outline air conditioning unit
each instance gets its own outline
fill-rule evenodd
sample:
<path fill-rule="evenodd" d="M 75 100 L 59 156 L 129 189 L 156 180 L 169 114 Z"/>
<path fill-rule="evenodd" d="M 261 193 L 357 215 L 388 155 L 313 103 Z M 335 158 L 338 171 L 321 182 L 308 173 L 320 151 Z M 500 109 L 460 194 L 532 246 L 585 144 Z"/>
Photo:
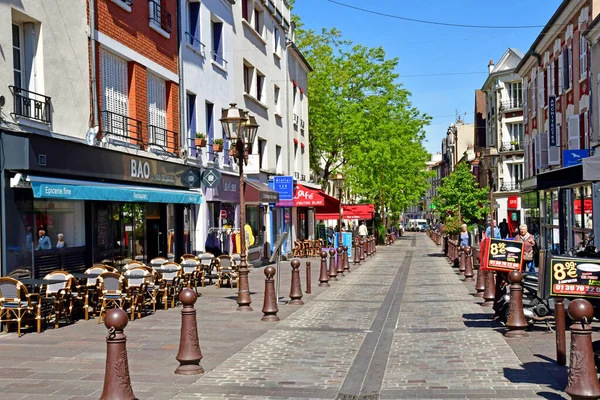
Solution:
<path fill-rule="evenodd" d="M 298 125 L 299 119 L 298 115 L 297 114 L 293 114 L 293 121 L 294 125 Z"/>

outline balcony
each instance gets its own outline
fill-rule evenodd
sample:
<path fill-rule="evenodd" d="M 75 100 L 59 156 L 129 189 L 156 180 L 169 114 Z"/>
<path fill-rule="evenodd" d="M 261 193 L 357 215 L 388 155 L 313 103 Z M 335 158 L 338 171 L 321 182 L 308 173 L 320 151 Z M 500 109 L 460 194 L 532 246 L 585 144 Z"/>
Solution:
<path fill-rule="evenodd" d="M 509 182 L 505 183 L 503 181 L 500 185 L 499 191 L 501 192 L 505 192 L 518 191 L 521 189 L 521 183 L 519 182 Z"/>
<path fill-rule="evenodd" d="M 294 172 L 294 178 L 299 179 L 300 177 L 300 173 L 298 172 Z"/>
<path fill-rule="evenodd" d="M 160 0 L 149 0 L 150 17 L 150 22 L 158 26 L 164 31 L 171 34 L 171 14 L 164 9 L 160 4 Z"/>
<path fill-rule="evenodd" d="M 305 122 L 302 118 L 300 121 L 300 128 L 303 129 L 305 128 Z"/>
<path fill-rule="evenodd" d="M 522 141 L 508 141 L 506 142 L 502 142 L 502 143 L 499 150 L 501 152 L 523 152 L 524 150 L 524 142 Z"/>
<path fill-rule="evenodd" d="M 296 127 L 298 125 L 299 121 L 299 117 L 298 115 L 294 113 L 293 116 L 293 123 Z"/>
<path fill-rule="evenodd" d="M 33 92 L 14 86 L 8 86 L 13 95 L 14 107 L 12 114 L 19 117 L 23 117 L 47 124 L 51 124 L 51 97 Z"/>
<path fill-rule="evenodd" d="M 301 181 L 306 181 L 306 175 L 301 175 Z"/>
<path fill-rule="evenodd" d="M 117 143 L 129 147 L 134 146 L 138 148 L 143 148 L 142 127 L 142 122 L 138 120 L 119 114 L 105 110 L 101 112 L 102 127 L 101 131 L 104 137 L 105 137 L 109 140 L 119 142 Z"/>
<path fill-rule="evenodd" d="M 187 31 L 185 34 L 187 42 L 192 49 L 199 54 L 204 57 L 205 53 L 205 45 L 201 42 L 199 38 L 197 38 Z"/>
<path fill-rule="evenodd" d="M 505 112 L 513 111 L 518 110 L 523 108 L 523 103 L 522 99 L 510 99 L 502 101 L 502 111 Z"/>
<path fill-rule="evenodd" d="M 165 153 L 171 156 L 175 157 L 179 157 L 179 135 L 177 132 L 168 130 L 157 126 L 148 125 L 148 145 L 153 146 L 161 150 Z"/>

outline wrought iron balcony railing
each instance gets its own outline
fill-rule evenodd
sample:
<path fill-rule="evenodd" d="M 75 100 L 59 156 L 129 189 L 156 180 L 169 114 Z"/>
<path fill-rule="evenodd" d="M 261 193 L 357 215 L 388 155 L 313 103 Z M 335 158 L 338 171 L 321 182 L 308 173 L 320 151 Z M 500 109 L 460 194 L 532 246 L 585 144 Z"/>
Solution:
<path fill-rule="evenodd" d="M 212 59 L 213 57 L 214 62 L 221 66 L 225 69 L 227 69 L 227 61 L 222 57 L 222 53 L 220 52 L 215 51 L 211 51 Z"/>
<path fill-rule="evenodd" d="M 502 142 L 501 146 L 500 147 L 500 152 L 525 151 L 524 150 L 524 142 L 522 141 L 510 141 L 506 142 Z"/>
<path fill-rule="evenodd" d="M 500 185 L 500 191 L 502 192 L 513 191 L 517 191 L 521 189 L 521 183 L 519 182 L 510 182 L 506 183 L 502 182 Z"/>
<path fill-rule="evenodd" d="M 155 146 L 161 149 L 167 153 L 176 157 L 179 155 L 179 151 L 180 145 L 178 132 L 172 131 L 167 129 L 152 125 L 148 125 L 148 146 Z"/>
<path fill-rule="evenodd" d="M 49 124 L 51 123 L 51 97 L 33 92 L 14 86 L 8 86 L 13 96 L 14 105 L 13 114 L 20 117 L 24 117 Z"/>
<path fill-rule="evenodd" d="M 523 107 L 523 103 L 522 99 L 510 99 L 502 101 L 502 108 L 504 112 L 513 110 L 522 109 Z"/>
<path fill-rule="evenodd" d="M 105 136 L 119 140 L 128 143 L 136 144 L 140 147 L 143 147 L 142 131 L 142 122 L 138 120 L 119 114 L 105 110 L 101 112 L 102 128 L 101 133 Z"/>
<path fill-rule="evenodd" d="M 188 32 L 185 33 L 185 34 L 187 42 L 189 43 L 192 48 L 196 50 L 203 56 L 204 56 L 205 52 L 205 46 L 200 40 L 200 39 L 195 37 L 195 36 Z"/>
<path fill-rule="evenodd" d="M 149 0 L 150 14 L 150 21 L 156 23 L 163 30 L 168 33 L 171 33 L 171 14 L 164 9 L 160 4 L 160 0 Z"/>

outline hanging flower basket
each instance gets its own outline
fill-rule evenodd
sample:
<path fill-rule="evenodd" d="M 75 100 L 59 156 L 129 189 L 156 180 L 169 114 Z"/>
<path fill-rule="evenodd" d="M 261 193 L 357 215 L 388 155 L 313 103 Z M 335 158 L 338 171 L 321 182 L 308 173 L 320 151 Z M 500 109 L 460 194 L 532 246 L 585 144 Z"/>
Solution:
<path fill-rule="evenodd" d="M 195 141 L 195 147 L 197 148 L 201 148 L 206 146 L 207 142 L 207 140 L 203 138 L 196 138 Z"/>

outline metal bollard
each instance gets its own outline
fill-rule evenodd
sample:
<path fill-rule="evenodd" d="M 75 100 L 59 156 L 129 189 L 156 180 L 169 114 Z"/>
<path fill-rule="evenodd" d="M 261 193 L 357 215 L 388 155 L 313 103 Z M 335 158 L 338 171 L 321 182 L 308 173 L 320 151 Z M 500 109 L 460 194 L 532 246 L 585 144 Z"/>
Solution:
<path fill-rule="evenodd" d="M 592 306 L 587 300 L 581 299 L 576 299 L 571 301 L 568 307 L 568 313 L 574 322 L 571 328 L 570 364 L 567 387 L 565 391 L 573 400 L 596 399 L 600 398 L 600 384 L 597 377 L 592 342 L 592 331 L 591 322 L 594 314 L 594 310 Z"/>
<path fill-rule="evenodd" d="M 330 257 L 329 270 L 329 280 L 332 281 L 338 281 L 336 269 L 337 269 L 336 264 L 335 258 L 336 250 L 330 248 L 329 253 Z"/>
<path fill-rule="evenodd" d="M 292 269 L 291 278 L 290 301 L 288 304 L 293 305 L 303 305 L 304 303 L 302 300 L 302 292 L 301 288 L 299 266 L 300 268 L 300 261 L 297 259 L 293 259 L 290 264 Z"/>
<path fill-rule="evenodd" d="M 319 285 L 317 286 L 324 287 L 328 287 L 331 285 L 327 282 L 329 281 L 327 267 L 327 252 L 323 251 L 322 250 L 320 254 L 321 258 L 320 271 L 319 281 Z"/>
<path fill-rule="evenodd" d="M 495 275 L 493 270 L 487 270 L 485 276 L 485 288 L 483 293 L 483 297 L 485 301 L 482 305 L 488 307 L 493 306 L 495 298 Z"/>
<path fill-rule="evenodd" d="M 106 364 L 103 391 L 99 400 L 135 400 L 135 396 L 132 389 L 129 371 L 126 344 L 126 337 L 124 330 L 128 323 L 128 317 L 126 312 L 118 308 L 108 310 L 104 322 L 106 327 L 110 331 L 106 338 L 107 350 Z"/>
<path fill-rule="evenodd" d="M 311 263 L 312 262 L 308 261 L 306 263 L 306 285 L 307 289 L 306 290 L 306 294 L 311 294 Z"/>
<path fill-rule="evenodd" d="M 464 277 L 465 277 L 464 281 L 466 282 L 470 282 L 474 281 L 473 261 L 473 257 L 472 252 L 470 247 L 466 247 L 464 250 L 465 256 L 465 266 Z"/>
<path fill-rule="evenodd" d="M 261 319 L 261 321 L 272 322 L 276 322 L 281 320 L 277 315 L 278 311 L 278 307 L 276 297 L 274 280 L 274 276 L 276 273 L 276 269 L 271 266 L 267 266 L 264 271 L 265 277 L 265 291 L 262 311 L 264 315 Z"/>
<path fill-rule="evenodd" d="M 460 274 L 464 274 L 464 273 L 466 269 L 466 254 L 464 246 L 459 248 L 459 266 L 458 270 Z"/>
<path fill-rule="evenodd" d="M 198 297 L 195 291 L 186 287 L 179 293 L 179 300 L 183 306 L 181 311 L 182 319 L 180 337 L 179 350 L 175 359 L 180 363 L 179 367 L 175 370 L 175 374 L 184 375 L 193 375 L 202 374 L 205 372 L 200 363 L 203 357 L 201 352 L 198 335 L 196 315 L 196 311 L 194 305 Z"/>
<path fill-rule="evenodd" d="M 556 359 L 558 365 L 566 365 L 566 323 L 565 312 L 564 299 L 558 296 L 556 299 L 555 305 L 556 345 Z"/>
<path fill-rule="evenodd" d="M 510 291 L 509 310 L 506 325 L 509 330 L 505 333 L 505 337 L 529 337 L 528 333 L 524 331 L 528 326 L 523 309 L 522 288 L 521 284 L 523 276 L 522 276 L 521 272 L 515 270 L 509 273 L 508 277 L 510 284 Z"/>
<path fill-rule="evenodd" d="M 360 241 L 360 261 L 364 261 L 366 260 L 366 256 L 367 248 L 366 238 L 361 238 Z"/>
<path fill-rule="evenodd" d="M 341 277 L 345 276 L 344 275 L 344 266 L 343 247 L 341 246 L 337 248 L 336 269 L 336 273 Z"/>
<path fill-rule="evenodd" d="M 350 271 L 350 267 L 348 255 L 348 248 L 347 246 L 343 246 L 343 262 L 344 260 L 343 267 L 343 271 L 349 273 Z"/>
<path fill-rule="evenodd" d="M 477 269 L 477 275 L 475 288 L 476 292 L 475 297 L 483 297 L 483 293 L 485 289 L 485 281 L 486 271 L 482 269 L 480 261 L 480 250 L 477 248 L 473 248 L 473 261 L 474 265 Z"/>
<path fill-rule="evenodd" d="M 354 257 L 353 262 L 353 264 L 360 264 L 360 242 L 358 238 L 354 241 L 353 252 Z"/>

